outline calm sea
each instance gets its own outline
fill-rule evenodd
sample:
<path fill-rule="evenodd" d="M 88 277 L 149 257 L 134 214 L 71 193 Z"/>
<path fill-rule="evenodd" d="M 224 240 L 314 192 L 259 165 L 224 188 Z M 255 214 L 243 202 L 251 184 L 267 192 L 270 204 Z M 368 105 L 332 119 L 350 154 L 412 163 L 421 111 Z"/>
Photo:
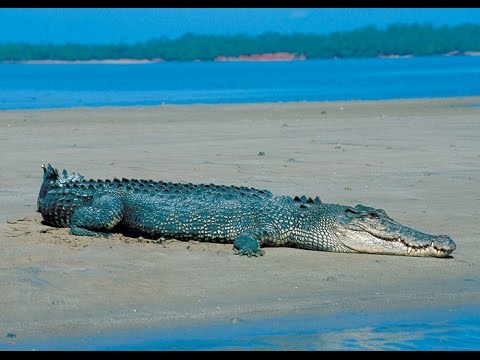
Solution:
<path fill-rule="evenodd" d="M 455 57 L 429 57 L 387 59 L 383 58 L 361 59 L 348 59 L 282 62 L 178 62 L 118 65 L 106 64 L 55 64 L 49 65 L 27 64 L 0 64 L 0 109 L 25 109 L 88 106 L 118 106 L 203 103 L 207 104 L 342 100 L 363 100 L 465 96 L 480 95 L 480 57 L 459 56 Z"/>

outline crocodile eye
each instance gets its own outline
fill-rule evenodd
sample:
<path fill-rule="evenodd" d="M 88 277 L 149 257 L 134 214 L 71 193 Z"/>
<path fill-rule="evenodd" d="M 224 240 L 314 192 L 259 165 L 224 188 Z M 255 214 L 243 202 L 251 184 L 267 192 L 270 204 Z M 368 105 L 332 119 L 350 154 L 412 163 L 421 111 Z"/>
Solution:
<path fill-rule="evenodd" d="M 375 212 L 371 212 L 370 211 L 369 216 L 375 218 L 379 218 L 379 215 Z"/>
<path fill-rule="evenodd" d="M 358 214 L 360 213 L 352 208 L 347 208 L 346 210 L 345 208 L 345 213 Z"/>

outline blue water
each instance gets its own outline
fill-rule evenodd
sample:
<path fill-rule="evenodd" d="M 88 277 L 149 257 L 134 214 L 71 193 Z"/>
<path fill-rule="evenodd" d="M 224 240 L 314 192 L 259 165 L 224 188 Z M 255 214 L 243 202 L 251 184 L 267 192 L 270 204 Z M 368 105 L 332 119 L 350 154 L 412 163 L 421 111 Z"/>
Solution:
<path fill-rule="evenodd" d="M 267 319 L 251 320 L 227 320 L 208 325 L 168 329 L 127 330 L 66 338 L 51 339 L 47 341 L 23 340 L 20 334 L 0 342 L 0 350 L 187 350 L 480 350 L 480 307 L 458 307 L 456 308 L 436 308 L 425 310 L 343 313 L 332 315 L 307 314 L 284 316 Z"/>
<path fill-rule="evenodd" d="M 339 100 L 363 100 L 465 96 L 480 95 L 480 57 L 465 56 L 451 57 L 427 57 L 392 59 L 373 58 L 369 59 L 317 60 L 286 62 L 176 62 L 120 65 L 104 64 L 55 64 L 49 65 L 27 64 L 0 64 L 0 109 L 24 109 L 87 106 L 117 106 L 203 103 L 207 104 Z"/>

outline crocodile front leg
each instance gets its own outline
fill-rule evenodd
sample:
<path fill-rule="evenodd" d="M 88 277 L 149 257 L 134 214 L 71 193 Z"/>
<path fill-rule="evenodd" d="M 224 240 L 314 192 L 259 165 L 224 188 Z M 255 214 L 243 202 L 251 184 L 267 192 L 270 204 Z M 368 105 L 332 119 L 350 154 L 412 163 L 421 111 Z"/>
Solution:
<path fill-rule="evenodd" d="M 264 242 L 274 237 L 275 230 L 268 228 L 256 228 L 245 231 L 237 236 L 234 242 L 234 249 L 238 255 L 247 255 L 248 257 L 255 256 L 260 256 L 264 255 L 264 251 L 260 249 L 260 248 Z"/>
<path fill-rule="evenodd" d="M 83 206 L 76 209 L 75 210 L 70 220 L 70 231 L 72 235 L 83 236 L 108 236 L 108 231 L 115 227 L 123 218 L 124 206 L 122 200 L 116 196 L 108 194 L 95 198 L 90 206 Z"/>

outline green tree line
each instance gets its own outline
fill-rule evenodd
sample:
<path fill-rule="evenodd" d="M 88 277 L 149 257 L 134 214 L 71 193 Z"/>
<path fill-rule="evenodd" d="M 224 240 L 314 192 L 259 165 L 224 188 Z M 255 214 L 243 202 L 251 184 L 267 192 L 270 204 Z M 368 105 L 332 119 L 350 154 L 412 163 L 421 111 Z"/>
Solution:
<path fill-rule="evenodd" d="M 429 24 L 394 24 L 382 30 L 369 26 L 350 31 L 329 33 L 324 35 L 295 33 L 287 34 L 271 32 L 254 36 L 244 35 L 196 35 L 190 33 L 176 39 L 160 38 L 134 44 L 125 43 L 101 45 L 70 44 L 54 45 L 36 45 L 24 43 L 10 43 L 0 44 L 0 61 L 45 60 L 67 60 L 142 59 L 161 59 L 168 61 L 212 60 L 219 56 L 233 56 L 280 52 L 303 54 L 308 59 L 333 58 L 360 58 L 391 54 L 421 56 L 444 54 L 450 52 L 480 51 L 480 25 L 466 23 L 451 27 L 447 26 L 435 27 Z"/>

